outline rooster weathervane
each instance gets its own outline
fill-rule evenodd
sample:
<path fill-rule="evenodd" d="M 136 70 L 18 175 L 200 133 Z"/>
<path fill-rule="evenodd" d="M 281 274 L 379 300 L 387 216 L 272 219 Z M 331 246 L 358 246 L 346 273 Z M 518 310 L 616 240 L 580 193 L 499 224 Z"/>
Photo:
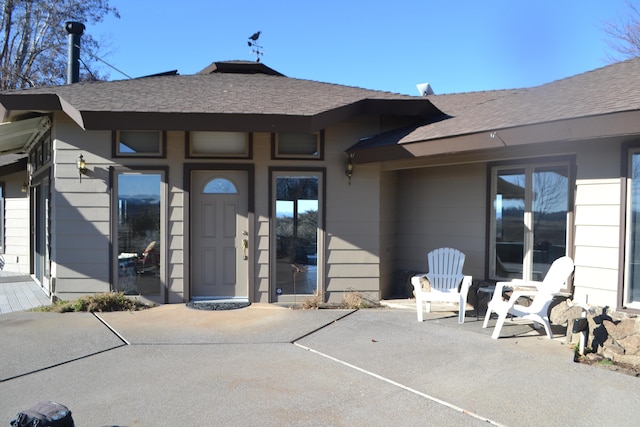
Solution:
<path fill-rule="evenodd" d="M 258 31 L 249 37 L 248 46 L 252 48 L 251 53 L 256 54 L 256 62 L 260 62 L 260 56 L 264 54 L 262 50 L 264 48 L 263 47 L 257 44 L 257 41 L 260 36 L 261 32 L 262 31 Z"/>

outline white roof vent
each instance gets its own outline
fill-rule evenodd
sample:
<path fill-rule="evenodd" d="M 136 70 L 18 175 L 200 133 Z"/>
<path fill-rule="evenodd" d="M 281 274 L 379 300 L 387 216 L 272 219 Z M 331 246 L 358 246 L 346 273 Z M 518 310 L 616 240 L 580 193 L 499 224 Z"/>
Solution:
<path fill-rule="evenodd" d="M 419 91 L 421 96 L 435 95 L 434 94 L 434 92 L 432 88 L 429 83 L 420 83 L 422 84 L 417 84 L 416 86 Z"/>

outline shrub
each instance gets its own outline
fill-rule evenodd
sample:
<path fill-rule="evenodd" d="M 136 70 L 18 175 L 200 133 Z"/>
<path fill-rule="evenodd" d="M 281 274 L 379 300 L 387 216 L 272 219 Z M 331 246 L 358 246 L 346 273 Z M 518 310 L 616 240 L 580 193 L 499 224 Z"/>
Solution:
<path fill-rule="evenodd" d="M 359 309 L 379 307 L 379 304 L 371 301 L 362 296 L 359 292 L 355 291 L 350 291 L 343 295 L 342 307 L 349 309 Z"/>
<path fill-rule="evenodd" d="M 323 302 L 323 298 L 321 294 L 317 291 L 310 297 L 308 297 L 303 300 L 301 304 L 301 308 L 304 309 L 318 309 Z"/>
<path fill-rule="evenodd" d="M 99 312 L 122 311 L 135 311 L 147 309 L 153 307 L 153 305 L 146 304 L 131 298 L 125 296 L 123 292 L 110 292 L 100 294 L 84 296 L 72 301 L 59 300 L 48 306 L 39 307 L 32 309 L 32 311 L 53 312 L 63 313 L 66 312 Z"/>

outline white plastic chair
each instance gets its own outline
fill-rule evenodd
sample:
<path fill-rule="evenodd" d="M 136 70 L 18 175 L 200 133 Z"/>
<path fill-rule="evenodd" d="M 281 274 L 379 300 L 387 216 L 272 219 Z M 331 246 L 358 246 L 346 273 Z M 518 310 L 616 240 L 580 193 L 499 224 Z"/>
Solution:
<path fill-rule="evenodd" d="M 549 339 L 553 338 L 548 315 L 549 307 L 555 294 L 559 292 L 568 280 L 574 269 L 573 260 L 566 255 L 554 261 L 542 282 L 536 281 L 527 281 L 516 279 L 509 282 L 498 282 L 487 310 L 483 324 L 483 328 L 487 328 L 492 312 L 498 313 L 498 318 L 492 335 L 492 339 L 498 339 L 507 316 L 510 315 L 533 321 L 537 330 L 542 323 Z M 516 304 L 517 300 L 522 297 L 534 297 L 530 306 L 524 306 Z M 504 290 L 513 290 L 508 302 L 503 299 Z"/>
<path fill-rule="evenodd" d="M 428 273 L 420 274 L 412 277 L 411 282 L 414 287 L 416 301 L 417 317 L 419 322 L 423 322 L 423 303 L 425 304 L 427 314 L 431 311 L 431 301 L 446 302 L 459 302 L 459 316 L 458 323 L 464 323 L 467 295 L 472 282 L 472 276 L 465 276 L 462 272 L 465 256 L 462 252 L 452 248 L 439 248 L 428 253 Z M 432 286 L 430 291 L 423 291 L 421 280 L 423 276 L 427 278 Z"/>

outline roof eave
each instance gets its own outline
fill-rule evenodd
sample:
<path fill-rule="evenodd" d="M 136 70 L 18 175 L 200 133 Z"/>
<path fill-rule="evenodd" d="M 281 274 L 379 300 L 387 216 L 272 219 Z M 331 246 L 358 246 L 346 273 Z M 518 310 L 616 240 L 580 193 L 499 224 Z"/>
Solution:
<path fill-rule="evenodd" d="M 442 113 L 427 100 L 415 99 L 365 99 L 360 101 L 330 109 L 316 114 L 283 114 L 235 113 L 198 113 L 115 111 L 78 111 L 61 99 L 62 109 L 82 127 L 87 130 L 147 130 L 151 129 L 196 131 L 200 130 L 217 131 L 270 132 L 314 132 L 346 120 L 365 114 L 380 114 L 410 116 L 419 119 Z"/>
<path fill-rule="evenodd" d="M 0 109 L 2 121 L 10 120 L 12 115 L 16 113 L 31 112 L 46 112 L 59 111 L 63 109 L 59 96 L 56 94 L 0 94 Z"/>
<path fill-rule="evenodd" d="M 583 117 L 505 128 L 486 130 L 474 133 L 448 136 L 417 141 L 403 142 L 401 137 L 395 144 L 380 145 L 359 148 L 354 146 L 346 152 L 352 154 L 355 163 L 368 163 L 424 157 L 448 155 L 479 150 L 484 150 L 552 142 L 565 142 L 634 135 L 640 135 L 640 110 L 632 110 L 587 117 Z"/>
<path fill-rule="evenodd" d="M 423 98 L 387 99 L 366 98 L 313 114 L 285 114 L 181 112 L 133 111 L 111 111 L 81 110 L 56 93 L 36 94 L 0 94 L 0 106 L 5 120 L 26 113 L 36 112 L 41 113 L 63 111 L 84 130 L 115 130 L 119 129 L 136 130 L 210 130 L 268 132 L 286 131 L 295 132 L 314 132 L 340 122 L 365 114 L 374 114 L 404 116 L 422 119 L 442 114 L 431 102 Z"/>
<path fill-rule="evenodd" d="M 300 132 L 312 131 L 312 116 L 306 116 L 251 114 L 199 113 L 125 112 L 108 112 L 80 111 L 85 130 L 152 130 L 207 131 L 267 132 L 275 132 L 279 131 Z"/>

